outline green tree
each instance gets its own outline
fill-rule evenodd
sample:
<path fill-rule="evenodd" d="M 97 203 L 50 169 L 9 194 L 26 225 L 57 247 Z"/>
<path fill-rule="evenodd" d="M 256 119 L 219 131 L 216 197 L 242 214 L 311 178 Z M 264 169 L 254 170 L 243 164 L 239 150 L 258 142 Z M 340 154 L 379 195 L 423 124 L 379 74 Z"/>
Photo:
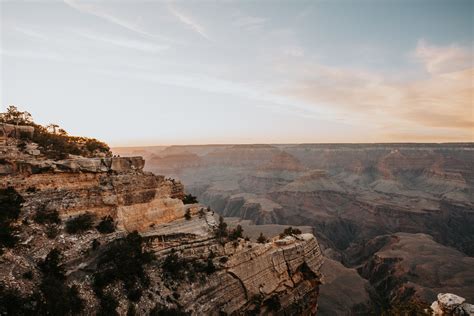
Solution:
<path fill-rule="evenodd" d="M 262 234 L 264 233 L 260 233 L 259 237 L 257 238 L 257 242 L 260 243 L 264 244 L 265 243 L 269 240 Z"/>
<path fill-rule="evenodd" d="M 12 105 L 10 105 L 7 109 L 7 111 L 3 113 L 0 113 L 0 122 L 5 123 L 19 125 L 32 125 L 33 123 L 32 115 L 29 112 L 25 111 L 19 111 L 17 107 Z"/>

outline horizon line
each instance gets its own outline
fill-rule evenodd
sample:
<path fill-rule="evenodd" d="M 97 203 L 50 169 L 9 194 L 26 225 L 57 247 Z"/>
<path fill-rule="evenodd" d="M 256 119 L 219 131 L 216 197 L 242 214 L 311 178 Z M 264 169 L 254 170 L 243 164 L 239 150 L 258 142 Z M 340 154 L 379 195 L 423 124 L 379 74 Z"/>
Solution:
<path fill-rule="evenodd" d="M 110 146 L 110 148 L 133 148 L 156 147 L 181 147 L 214 146 L 249 146 L 267 145 L 271 146 L 280 145 L 418 145 L 470 145 L 474 146 L 474 141 L 460 141 L 458 142 L 330 142 L 326 143 L 324 142 L 314 143 L 310 142 L 300 143 L 214 143 L 192 144 L 172 144 L 164 145 L 166 144 L 149 145 L 135 146 L 137 145 L 130 146 L 126 146 L 122 145 L 118 146 Z"/>

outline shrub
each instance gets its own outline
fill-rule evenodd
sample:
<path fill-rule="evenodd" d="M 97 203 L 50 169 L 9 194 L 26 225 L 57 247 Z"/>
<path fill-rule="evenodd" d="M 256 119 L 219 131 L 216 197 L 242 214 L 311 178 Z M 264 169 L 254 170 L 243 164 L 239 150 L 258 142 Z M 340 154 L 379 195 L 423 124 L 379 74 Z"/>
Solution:
<path fill-rule="evenodd" d="M 190 194 L 188 194 L 184 196 L 182 200 L 184 204 L 193 204 L 198 203 L 198 201 L 196 197 Z"/>
<path fill-rule="evenodd" d="M 97 270 L 94 274 L 93 286 L 96 294 L 100 297 L 104 296 L 102 292 L 104 287 L 117 281 L 122 281 L 127 294 L 135 297 L 142 292 L 136 291 L 142 287 L 149 287 L 149 279 L 144 270 L 144 265 L 150 263 L 154 258 L 151 253 L 143 251 L 142 246 L 143 241 L 141 236 L 137 232 L 133 232 L 124 237 L 112 242 L 100 256 L 97 265 Z"/>
<path fill-rule="evenodd" d="M 243 229 L 241 225 L 237 225 L 235 229 L 233 229 L 229 235 L 229 239 L 232 240 L 236 240 L 243 237 Z"/>
<path fill-rule="evenodd" d="M 198 211 L 199 218 L 201 218 L 205 216 L 205 212 L 204 208 L 200 208 L 199 213 Z"/>
<path fill-rule="evenodd" d="M 106 294 L 101 297 L 100 303 L 99 310 L 97 314 L 99 316 L 114 316 L 119 315 L 116 310 L 119 304 L 115 297 L 109 294 Z"/>
<path fill-rule="evenodd" d="M 34 293 L 33 295 L 29 296 L 24 296 L 16 290 L 5 288 L 3 284 L 0 284 L 0 315 L 38 315 L 36 308 L 40 299 L 38 293 Z"/>
<path fill-rule="evenodd" d="M 56 238 L 60 231 L 60 228 L 58 226 L 54 225 L 47 225 L 46 228 L 45 232 L 47 237 L 50 239 L 52 239 Z"/>
<path fill-rule="evenodd" d="M 43 206 L 37 210 L 34 215 L 33 219 L 36 223 L 43 224 L 60 224 L 61 222 L 58 211 L 56 210 L 47 210 L 45 206 Z"/>
<path fill-rule="evenodd" d="M 281 238 L 283 238 L 287 236 L 297 235 L 302 233 L 301 230 L 295 228 L 289 227 L 288 227 L 278 236 Z"/>
<path fill-rule="evenodd" d="M 110 216 L 104 216 L 99 223 L 96 227 L 96 228 L 100 233 L 105 234 L 113 233 L 115 230 L 115 224 L 113 218 Z"/>
<path fill-rule="evenodd" d="M 186 220 L 191 220 L 191 218 L 192 218 L 190 209 L 187 209 L 184 216 Z"/>
<path fill-rule="evenodd" d="M 51 124 L 46 127 L 34 123 L 31 113 L 19 111 L 15 106 L 10 106 L 5 113 L 0 113 L 0 122 L 12 124 L 27 125 L 34 127 L 34 131 L 33 136 L 30 140 L 38 144 L 42 150 L 43 154 L 52 159 L 62 159 L 67 158 L 69 154 L 80 155 L 88 157 L 92 157 L 100 154 L 111 155 L 109 145 L 92 138 L 69 136 L 66 131 L 55 124 Z M 19 135 L 21 139 L 25 139 L 30 138 L 30 135 Z"/>
<path fill-rule="evenodd" d="M 269 240 L 262 234 L 264 233 L 260 233 L 259 237 L 257 238 L 257 242 L 260 243 L 264 244 L 265 243 Z"/>
<path fill-rule="evenodd" d="M 40 290 L 44 298 L 38 308 L 40 310 L 39 314 L 43 315 L 63 315 L 78 314 L 83 310 L 84 304 L 83 300 L 79 297 L 79 292 L 76 286 L 68 287 L 65 283 L 65 276 L 63 268 L 60 265 L 62 256 L 60 251 L 55 248 L 50 251 L 44 260 L 39 263 L 38 265 L 43 276 L 40 286 Z"/>
<path fill-rule="evenodd" d="M 215 272 L 216 270 L 216 268 L 211 257 L 209 257 L 207 258 L 207 262 L 206 266 L 205 271 L 207 274 L 211 274 Z"/>
<path fill-rule="evenodd" d="M 40 270 L 44 275 L 49 277 L 53 277 L 57 279 L 63 279 L 65 278 L 63 269 L 60 265 L 61 259 L 61 252 L 56 247 L 49 252 L 44 260 L 39 262 L 38 266 Z"/>
<path fill-rule="evenodd" d="M 33 278 L 33 272 L 30 270 L 25 272 L 22 275 L 23 278 L 25 279 L 32 280 Z"/>
<path fill-rule="evenodd" d="M 183 272 L 183 268 L 185 268 L 185 262 L 179 257 L 174 248 L 172 248 L 170 254 L 167 255 L 161 266 L 164 272 L 173 278 L 180 279 L 182 279 L 184 275 Z"/>
<path fill-rule="evenodd" d="M 70 234 L 75 234 L 83 232 L 88 230 L 92 228 L 93 227 L 94 215 L 89 213 L 85 213 L 68 220 L 66 223 L 66 232 Z"/>
<path fill-rule="evenodd" d="M 182 280 L 187 278 L 191 281 L 195 281 L 196 273 L 202 273 L 211 274 L 217 270 L 212 260 L 214 256 L 212 252 L 206 260 L 206 261 L 195 259 L 189 259 L 181 258 L 173 248 L 170 253 L 166 257 L 161 266 L 164 272 L 164 276 L 170 279 L 177 280 Z"/>
<path fill-rule="evenodd" d="M 275 294 L 271 296 L 271 297 L 264 301 L 264 304 L 267 305 L 270 311 L 278 311 L 281 309 L 281 305 L 279 296 Z"/>
<path fill-rule="evenodd" d="M 169 308 L 165 306 L 156 304 L 154 308 L 150 311 L 150 316 L 186 316 L 191 314 L 184 312 L 181 310 L 177 308 Z"/>
<path fill-rule="evenodd" d="M 216 238 L 220 239 L 221 241 L 228 236 L 227 225 L 227 223 L 225 223 L 224 218 L 221 216 L 219 216 L 219 223 L 215 233 L 216 234 Z"/>
<path fill-rule="evenodd" d="M 14 188 L 10 187 L 6 189 L 0 189 L 0 254 L 3 247 L 12 248 L 16 243 L 18 238 L 15 235 L 17 231 L 13 225 L 15 221 L 19 218 L 21 208 L 24 201 L 20 194 L 19 195 Z"/>

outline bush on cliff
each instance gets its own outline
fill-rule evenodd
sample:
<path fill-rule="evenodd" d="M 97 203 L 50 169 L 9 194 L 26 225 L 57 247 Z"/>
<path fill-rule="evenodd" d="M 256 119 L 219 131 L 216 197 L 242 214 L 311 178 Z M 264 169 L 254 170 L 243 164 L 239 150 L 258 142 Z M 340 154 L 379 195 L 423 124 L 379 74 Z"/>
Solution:
<path fill-rule="evenodd" d="M 162 305 L 156 304 L 152 310 L 151 310 L 149 315 L 152 316 L 185 316 L 190 315 L 190 314 L 183 311 L 178 308 L 170 308 Z"/>
<path fill-rule="evenodd" d="M 163 270 L 165 277 L 172 280 L 182 280 L 187 278 L 189 281 L 194 282 L 196 279 L 196 274 L 200 273 L 211 274 L 217 270 L 213 262 L 214 255 L 212 252 L 204 262 L 202 259 L 190 258 L 189 259 L 180 257 L 174 248 L 169 253 L 165 258 L 161 266 Z M 201 278 L 203 275 L 201 274 Z"/>
<path fill-rule="evenodd" d="M 54 248 L 48 254 L 45 259 L 38 264 L 38 266 L 43 275 L 41 283 L 39 287 L 43 298 L 38 306 L 38 314 L 43 315 L 77 315 L 84 309 L 84 302 L 79 295 L 78 288 L 74 285 L 70 287 L 65 284 L 65 279 L 66 279 L 63 267 L 61 265 L 62 254 L 58 249 Z"/>
<path fill-rule="evenodd" d="M 259 243 L 263 244 L 269 241 L 268 240 L 263 234 L 264 233 L 260 233 L 259 237 L 257 239 L 257 243 Z"/>
<path fill-rule="evenodd" d="M 198 201 L 196 197 L 191 194 L 188 194 L 184 196 L 182 200 L 184 204 L 193 204 L 198 203 Z"/>
<path fill-rule="evenodd" d="M 104 216 L 96 227 L 97 230 L 102 234 L 106 234 L 113 233 L 115 230 L 115 224 L 113 218 L 110 216 Z"/>
<path fill-rule="evenodd" d="M 21 294 L 18 290 L 6 288 L 3 284 L 0 284 L 0 315 L 38 315 L 36 311 L 38 303 L 40 300 L 39 294 L 35 293 L 32 295 L 25 295 Z"/>
<path fill-rule="evenodd" d="M 30 140 L 38 144 L 42 150 L 43 154 L 52 159 L 63 159 L 67 158 L 69 154 L 85 156 L 86 157 L 93 157 L 99 155 L 103 155 L 110 156 L 111 154 L 109 146 L 102 142 L 92 138 L 71 136 L 63 129 L 59 128 L 57 124 L 51 124 L 45 127 L 34 123 L 33 119 L 30 113 L 25 111 L 20 111 L 16 106 L 9 106 L 6 112 L 0 114 L 0 123 L 4 123 L 17 125 L 26 125 L 34 127 L 34 131 L 33 136 Z"/>
<path fill-rule="evenodd" d="M 215 232 L 216 239 L 217 237 L 222 243 L 227 236 L 228 236 L 227 223 L 225 223 L 224 218 L 221 216 L 219 216 L 219 223 Z"/>
<path fill-rule="evenodd" d="M 100 256 L 97 263 L 97 270 L 94 274 L 93 279 L 93 284 L 94 290 L 98 297 L 103 297 L 103 289 L 108 285 L 118 281 L 123 282 L 127 295 L 131 299 L 135 301 L 139 300 L 141 293 L 141 288 L 147 288 L 149 285 L 149 279 L 145 271 L 144 266 L 152 261 L 155 257 L 149 252 L 143 251 L 143 238 L 136 232 L 128 234 L 126 237 L 118 239 L 107 245 L 105 250 Z"/>
<path fill-rule="evenodd" d="M 295 228 L 289 227 L 288 227 L 278 236 L 281 238 L 285 238 L 283 237 L 289 236 L 298 235 L 302 233 L 301 230 Z"/>
<path fill-rule="evenodd" d="M 281 307 L 280 299 L 278 295 L 276 293 L 269 298 L 264 301 L 263 304 L 267 306 L 270 311 L 276 311 L 274 312 L 280 311 Z"/>
<path fill-rule="evenodd" d="M 58 211 L 56 210 L 47 210 L 45 206 L 43 206 L 36 211 L 34 216 L 33 219 L 36 223 L 43 224 L 60 224 L 61 222 Z"/>
<path fill-rule="evenodd" d="M 237 240 L 239 238 L 243 238 L 243 229 L 241 225 L 237 225 L 235 229 L 232 230 L 229 234 L 229 240 Z"/>
<path fill-rule="evenodd" d="M 87 212 L 85 213 L 77 216 L 70 219 L 66 222 L 66 226 L 65 228 L 67 233 L 71 234 L 75 234 L 83 232 L 88 230 L 92 228 L 95 217 L 93 214 Z"/>
<path fill-rule="evenodd" d="M 192 218 L 190 209 L 186 210 L 186 211 L 184 216 L 186 220 L 191 220 L 191 218 Z"/>
<path fill-rule="evenodd" d="M 24 201 L 20 194 L 14 189 L 14 188 L 10 187 L 6 189 L 0 189 L 0 254 L 4 247 L 10 248 L 14 246 L 18 239 L 15 234 L 17 230 L 14 226 L 14 223 L 19 217 L 22 205 Z"/>

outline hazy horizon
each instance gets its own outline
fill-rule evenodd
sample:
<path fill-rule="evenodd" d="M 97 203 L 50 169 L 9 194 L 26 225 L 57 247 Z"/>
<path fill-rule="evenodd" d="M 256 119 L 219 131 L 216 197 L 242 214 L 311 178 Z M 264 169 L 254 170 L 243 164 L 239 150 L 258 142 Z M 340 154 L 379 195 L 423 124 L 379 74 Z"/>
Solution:
<path fill-rule="evenodd" d="M 474 65 L 472 1 L 348 1 L 211 2 L 207 1 L 122 1 L 46 0 L 42 1 L 1 1 L 1 78 L 0 95 L 2 111 L 10 104 L 30 112 L 40 124 L 57 123 L 72 134 L 94 137 L 105 141 L 113 147 L 215 144 L 364 143 L 429 143 L 474 141 L 473 88 Z"/>

